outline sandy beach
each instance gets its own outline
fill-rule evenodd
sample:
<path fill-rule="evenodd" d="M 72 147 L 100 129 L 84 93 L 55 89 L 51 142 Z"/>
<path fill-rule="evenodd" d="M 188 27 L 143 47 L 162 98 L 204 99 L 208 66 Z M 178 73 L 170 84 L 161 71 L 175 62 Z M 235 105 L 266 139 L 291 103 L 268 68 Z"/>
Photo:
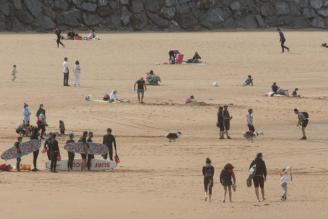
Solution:
<path fill-rule="evenodd" d="M 32 125 L 36 122 L 35 114 L 39 104 L 43 103 L 47 112 L 48 131 L 58 131 L 58 121 L 64 119 L 67 131 L 72 131 L 79 137 L 84 130 L 93 131 L 95 135 L 94 142 L 101 142 L 107 128 L 112 128 L 117 140 L 121 162 L 115 172 L 60 172 L 56 174 L 49 173 L 45 168 L 46 155 L 41 153 L 38 160 L 39 172 L 0 172 L 0 218 L 16 219 L 27 218 L 39 219 L 124 218 L 237 218 L 254 219 L 258 218 L 303 219 L 311 218 L 322 219 L 328 218 L 328 135 L 328 74 L 327 49 L 319 46 L 328 39 L 325 32 L 285 31 L 290 53 L 281 54 L 278 34 L 274 32 L 256 32 L 171 33 L 128 33 L 98 34 L 100 41 L 64 41 L 66 48 L 56 48 L 55 34 L 1 34 L 0 83 L 0 153 L 14 144 L 17 137 L 15 130 L 23 118 L 23 102 L 30 105 Z M 263 152 L 269 174 L 265 184 L 267 201 L 257 203 L 253 188 L 246 188 L 249 165 L 258 152 Z M 222 203 L 223 191 L 218 175 L 227 162 L 234 164 L 237 181 L 237 192 L 233 193 L 233 203 Z M 145 95 L 145 104 L 138 104 L 133 88 L 134 82 L 151 69 L 162 78 L 162 86 L 149 86 Z M 80 88 L 62 86 L 62 63 L 67 56 L 71 67 L 78 58 L 82 68 Z M 231 140 L 219 140 L 216 119 L 218 105 L 228 104 L 232 116 L 231 127 Z M 215 180 L 212 203 L 204 202 L 202 167 L 206 157 L 211 157 L 215 170 Z M 164 65 L 168 58 L 168 51 L 171 47 L 179 50 L 190 59 L 196 50 L 207 64 L 195 65 Z M 289 185 L 289 196 L 286 202 L 280 202 L 279 171 L 287 165 L 293 166 L 294 180 Z M 246 129 L 246 116 L 248 108 L 253 108 L 255 127 L 265 133 L 252 143 L 244 139 L 242 134 Z M 130 103 L 110 104 L 84 101 L 86 94 L 99 98 L 113 89 L 118 90 L 118 97 L 129 99 Z M 274 81 L 290 92 L 297 87 L 304 98 L 264 97 L 265 93 L 269 92 Z M 301 131 L 297 126 L 297 116 L 292 112 L 295 107 L 310 114 L 307 141 L 300 141 Z M 177 142 L 169 143 L 165 133 L 179 130 L 184 134 Z M 192 94 L 197 100 L 207 103 L 203 105 L 185 105 L 184 100 Z M 254 79 L 255 87 L 241 87 L 242 83 L 250 73 Z M 61 155 L 66 159 L 67 154 L 63 147 L 66 137 L 59 137 Z M 11 69 L 13 64 L 17 65 L 17 81 L 11 82 Z M 22 163 L 32 164 L 32 154 L 22 158 Z M 213 81 L 219 81 L 219 87 L 212 87 Z M 74 74 L 70 74 L 70 84 L 73 84 Z M 15 160 L 6 162 L 15 166 Z"/>

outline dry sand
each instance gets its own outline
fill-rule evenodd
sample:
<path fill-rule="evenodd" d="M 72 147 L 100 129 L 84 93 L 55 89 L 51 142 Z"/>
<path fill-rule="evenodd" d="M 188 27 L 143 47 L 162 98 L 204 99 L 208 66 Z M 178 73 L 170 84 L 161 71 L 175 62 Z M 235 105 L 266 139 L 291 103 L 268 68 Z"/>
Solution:
<path fill-rule="evenodd" d="M 45 105 L 50 131 L 56 131 L 60 118 L 65 121 L 67 129 L 79 134 L 84 130 L 91 130 L 97 135 L 95 140 L 99 142 L 107 127 L 111 127 L 117 136 L 121 165 L 113 173 L 65 173 L 52 174 L 44 170 L 45 154 L 40 155 L 38 162 L 41 171 L 36 173 L 0 173 L 0 218 L 56 219 L 107 218 L 296 218 L 328 218 L 328 156 L 327 142 L 328 122 L 327 49 L 320 48 L 320 44 L 328 38 L 326 32 L 286 32 L 287 45 L 291 47 L 290 54 L 281 54 L 277 32 L 221 32 L 217 33 L 166 33 L 100 34 L 101 41 L 65 41 L 66 49 L 56 48 L 54 35 L 42 34 L 1 34 L 0 128 L 1 134 L 0 152 L 4 150 L 16 140 L 15 129 L 22 119 L 23 102 L 28 102 L 34 116 L 40 102 Z M 263 152 L 269 172 L 266 188 L 267 202 L 257 203 L 253 190 L 245 186 L 248 166 L 257 152 Z M 238 186 L 237 192 L 233 194 L 233 203 L 222 203 L 223 190 L 218 181 L 218 174 L 226 162 L 230 162 L 235 166 Z M 133 90 L 133 83 L 152 68 L 163 80 L 163 86 L 149 88 L 146 94 L 145 105 L 138 105 Z M 217 104 L 234 104 L 230 108 L 232 116 L 232 140 L 218 140 L 216 121 Z M 81 88 L 62 87 L 62 61 L 66 55 L 71 64 L 78 58 L 82 66 Z M 216 169 L 213 203 L 204 203 L 201 169 L 206 157 L 210 157 Z M 190 58 L 196 49 L 208 65 L 155 65 L 166 61 L 169 48 L 177 48 Z M 291 90 L 297 86 L 306 98 L 300 99 L 263 97 L 264 92 L 268 92 L 273 81 L 277 81 L 280 86 Z M 289 198 L 287 202 L 280 202 L 279 172 L 286 164 L 294 167 L 294 181 L 289 184 Z M 106 104 L 84 101 L 84 96 L 90 94 L 99 98 L 114 88 L 119 91 L 119 96 L 130 99 L 131 104 Z M 265 134 L 251 143 L 242 138 L 242 132 L 246 130 L 245 117 L 249 107 L 254 108 L 255 126 Z M 309 141 L 300 141 L 301 131 L 296 126 L 296 117 L 292 111 L 295 106 L 310 113 L 311 120 L 308 130 Z M 166 131 L 182 130 L 184 136 L 176 143 L 168 143 L 164 136 Z M 183 106 L 184 99 L 192 93 L 196 99 L 211 104 L 207 106 Z M 255 78 L 255 87 L 246 87 L 240 85 L 249 73 Z M 17 82 L 12 83 L 10 73 L 12 64 L 18 65 Z M 23 157 L 22 163 L 31 163 L 32 155 Z M 211 85 L 216 79 L 221 86 L 214 89 Z M 62 155 L 66 155 L 61 143 Z M 163 103 L 176 103 L 167 106 Z"/>

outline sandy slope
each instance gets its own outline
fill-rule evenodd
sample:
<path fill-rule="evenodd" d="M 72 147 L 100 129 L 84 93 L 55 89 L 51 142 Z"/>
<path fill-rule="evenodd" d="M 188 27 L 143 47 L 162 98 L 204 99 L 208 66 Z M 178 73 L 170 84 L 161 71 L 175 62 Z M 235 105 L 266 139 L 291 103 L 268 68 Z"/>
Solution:
<path fill-rule="evenodd" d="M 57 131 L 59 118 L 66 122 L 67 129 L 79 134 L 84 130 L 90 130 L 97 134 L 95 140 L 100 141 L 107 127 L 111 127 L 117 136 L 121 166 L 114 173 L 65 173 L 51 174 L 44 170 L 38 173 L 0 173 L 1 218 L 162 218 L 328 218 L 328 181 L 327 140 L 328 123 L 327 50 L 319 47 L 326 38 L 325 32 L 287 32 L 287 43 L 292 49 L 290 54 L 281 54 L 276 33 L 268 32 L 223 32 L 219 33 L 189 33 L 101 34 L 102 41 L 85 42 L 81 41 L 66 42 L 67 49 L 56 49 L 53 35 L 6 34 L 0 35 L 1 50 L 0 65 L 1 78 L 0 85 L 1 138 L 0 151 L 4 150 L 15 141 L 15 127 L 21 122 L 23 102 L 29 102 L 33 115 L 40 103 L 45 104 L 50 130 Z M 239 191 L 233 194 L 234 203 L 221 203 L 223 191 L 217 180 L 214 187 L 214 200 L 211 204 L 203 202 L 201 167 L 207 156 L 211 157 L 218 173 L 227 161 L 235 165 Z M 246 188 L 245 182 L 248 166 L 257 152 L 263 152 L 269 171 L 266 187 L 267 202 L 257 203 L 252 189 Z M 161 87 L 149 87 L 145 105 L 136 104 L 133 82 L 151 68 L 164 80 Z M 219 141 L 215 125 L 217 104 L 233 104 L 230 108 L 232 116 L 232 140 Z M 82 88 L 62 88 L 62 60 L 66 55 L 71 63 L 80 59 L 82 70 Z M 168 48 L 178 48 L 189 58 L 196 48 L 208 64 L 199 66 L 191 65 L 172 66 L 155 64 L 166 61 Z M 279 202 L 279 170 L 287 164 L 295 168 L 294 182 L 289 185 L 290 196 L 287 203 Z M 250 144 L 240 135 L 245 129 L 245 115 L 250 106 L 255 110 L 255 126 L 266 134 Z M 89 94 L 99 97 L 114 88 L 118 90 L 120 96 L 132 100 L 130 104 L 104 104 L 84 101 L 84 96 Z M 298 86 L 305 99 L 263 97 L 264 92 L 268 92 L 273 81 L 290 90 Z M 311 121 L 308 131 L 309 141 L 299 142 L 300 131 L 296 126 L 296 117 L 292 111 L 295 106 L 310 113 Z M 166 131 L 182 130 L 184 136 L 178 142 L 170 144 L 162 137 Z M 183 106 L 184 98 L 192 94 L 199 100 L 206 102 L 208 106 Z M 254 76 L 256 87 L 244 88 L 239 85 L 249 73 Z M 10 80 L 10 71 L 13 64 L 18 66 L 18 79 L 14 84 Z M 45 154 L 39 157 L 39 168 L 44 169 Z M 219 81 L 220 87 L 215 89 L 210 84 L 215 80 Z M 23 163 L 31 163 L 31 155 L 23 158 Z"/>

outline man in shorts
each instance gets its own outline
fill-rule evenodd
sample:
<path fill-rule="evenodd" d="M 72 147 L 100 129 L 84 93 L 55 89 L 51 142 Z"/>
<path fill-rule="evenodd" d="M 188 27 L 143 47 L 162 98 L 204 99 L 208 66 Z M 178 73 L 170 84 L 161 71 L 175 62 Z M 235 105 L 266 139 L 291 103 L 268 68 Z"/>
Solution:
<path fill-rule="evenodd" d="M 294 111 L 294 113 L 298 115 L 298 120 L 297 127 L 301 126 L 302 128 L 302 132 L 303 136 L 302 136 L 301 140 L 305 140 L 307 139 L 306 132 L 306 128 L 308 124 L 309 120 L 309 116 L 307 112 L 299 112 L 299 110 L 295 108 Z"/>
<path fill-rule="evenodd" d="M 255 189 L 255 193 L 258 201 L 260 202 L 259 191 L 259 186 L 261 190 L 262 199 L 263 201 L 265 200 L 264 183 L 266 181 L 267 175 L 267 170 L 266 165 L 263 159 L 263 155 L 262 153 L 258 153 L 256 156 L 256 157 L 251 163 L 249 169 L 253 168 L 255 165 L 255 172 L 253 176 L 253 181 Z"/>
<path fill-rule="evenodd" d="M 138 97 L 139 104 L 140 103 L 144 103 L 143 101 L 144 97 L 144 93 L 146 89 L 147 91 L 146 84 L 146 83 L 143 77 L 142 77 L 137 81 L 135 82 L 134 86 L 134 90 L 137 91 Z"/>

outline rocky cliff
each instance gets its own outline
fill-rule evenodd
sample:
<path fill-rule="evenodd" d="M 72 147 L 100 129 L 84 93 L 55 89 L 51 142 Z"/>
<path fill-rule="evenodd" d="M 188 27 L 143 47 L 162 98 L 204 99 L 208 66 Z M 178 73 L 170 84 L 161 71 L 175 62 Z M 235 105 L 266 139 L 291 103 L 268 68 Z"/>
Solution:
<path fill-rule="evenodd" d="M 147 31 L 151 30 L 158 31 L 199 30 L 212 30 L 226 28 L 255 28 L 276 27 L 305 28 L 309 27 L 322 28 L 328 27 L 328 0 L 0 0 L 0 31 L 48 31 L 53 29 L 56 25 L 64 29 L 73 29 L 86 30 L 92 28 L 97 30 L 130 31 Z"/>

